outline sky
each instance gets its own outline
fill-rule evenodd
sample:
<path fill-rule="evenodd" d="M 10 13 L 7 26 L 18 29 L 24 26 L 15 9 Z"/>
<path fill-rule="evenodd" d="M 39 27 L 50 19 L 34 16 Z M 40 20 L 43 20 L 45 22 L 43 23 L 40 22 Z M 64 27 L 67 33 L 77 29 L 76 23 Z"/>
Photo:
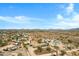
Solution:
<path fill-rule="evenodd" d="M 77 3 L 0 3 L 0 29 L 68 29 L 75 28 L 79 28 L 79 4 Z"/>

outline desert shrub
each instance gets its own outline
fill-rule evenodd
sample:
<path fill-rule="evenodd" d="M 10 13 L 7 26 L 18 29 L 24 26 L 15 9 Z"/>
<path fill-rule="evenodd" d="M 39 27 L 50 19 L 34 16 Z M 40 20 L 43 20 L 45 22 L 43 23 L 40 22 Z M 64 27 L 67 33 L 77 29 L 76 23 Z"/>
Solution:
<path fill-rule="evenodd" d="M 22 56 L 22 53 L 18 53 L 18 56 Z"/>

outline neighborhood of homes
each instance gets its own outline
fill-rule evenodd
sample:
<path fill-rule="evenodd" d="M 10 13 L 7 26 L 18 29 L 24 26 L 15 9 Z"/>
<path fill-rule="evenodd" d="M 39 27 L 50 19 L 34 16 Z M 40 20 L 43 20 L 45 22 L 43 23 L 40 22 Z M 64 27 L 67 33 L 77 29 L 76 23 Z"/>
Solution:
<path fill-rule="evenodd" d="M 38 40 L 37 41 L 33 40 L 32 36 L 30 34 L 26 32 L 22 32 L 18 31 L 19 32 L 14 31 L 16 32 L 12 31 L 1 31 L 0 34 L 0 55 L 3 56 L 69 56 L 75 54 L 77 51 L 78 53 L 77 54 L 79 55 L 79 50 L 77 49 L 69 49 L 71 48 L 67 49 L 67 46 L 70 47 L 72 46 L 70 45 L 66 45 L 68 44 L 64 45 L 64 44 L 61 40 L 54 38 L 51 39 L 47 38 L 42 38 Z"/>

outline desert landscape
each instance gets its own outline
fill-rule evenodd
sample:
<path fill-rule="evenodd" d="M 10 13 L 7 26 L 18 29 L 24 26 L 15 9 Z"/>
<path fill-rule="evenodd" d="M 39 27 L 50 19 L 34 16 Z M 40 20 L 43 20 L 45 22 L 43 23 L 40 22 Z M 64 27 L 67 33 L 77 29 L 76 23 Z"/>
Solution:
<path fill-rule="evenodd" d="M 79 56 L 79 3 L 1 3 L 0 6 L 0 56 Z"/>
<path fill-rule="evenodd" d="M 36 29 L 19 29 L 21 30 L 13 29 L 6 29 L 8 30 L 2 29 L 4 30 L 0 30 L 0 55 L 3 56 L 79 56 L 79 30 L 77 29 L 75 29 L 71 30 L 73 29 L 67 30 L 59 30 L 47 29 L 49 30 L 42 29 L 44 30 Z"/>

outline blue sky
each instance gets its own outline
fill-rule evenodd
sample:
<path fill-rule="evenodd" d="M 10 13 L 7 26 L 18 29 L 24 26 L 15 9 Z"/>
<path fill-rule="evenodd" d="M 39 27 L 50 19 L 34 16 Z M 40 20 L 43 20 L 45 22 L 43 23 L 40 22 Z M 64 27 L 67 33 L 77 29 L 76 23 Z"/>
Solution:
<path fill-rule="evenodd" d="M 22 28 L 27 29 L 66 29 L 75 28 L 79 28 L 79 4 L 69 3 L 12 3 L 14 4 L 10 3 L 0 3 L 0 29 L 24 29 Z"/>

